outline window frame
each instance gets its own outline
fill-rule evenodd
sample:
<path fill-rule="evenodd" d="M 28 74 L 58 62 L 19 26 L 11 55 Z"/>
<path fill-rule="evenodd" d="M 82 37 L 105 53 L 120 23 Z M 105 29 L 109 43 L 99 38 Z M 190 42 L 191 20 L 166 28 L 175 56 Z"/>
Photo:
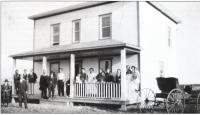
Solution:
<path fill-rule="evenodd" d="M 79 43 L 81 39 L 81 19 L 76 19 L 78 20 L 73 20 L 72 23 L 72 43 Z M 79 32 L 79 41 L 74 41 L 76 40 L 75 35 L 76 32 Z M 76 31 L 75 29 L 75 25 L 78 21 L 79 25 L 79 31 Z"/>
<path fill-rule="evenodd" d="M 55 23 L 57 24 L 52 24 L 50 25 L 51 37 L 50 36 L 51 40 L 51 46 L 56 46 L 60 44 L 60 23 Z M 59 30 L 57 34 L 56 32 L 56 35 L 55 34 L 53 28 L 54 30 L 54 26 L 55 27 L 58 26 Z M 59 36 L 58 41 L 59 42 L 54 42 L 54 36 L 56 36 L 58 35 Z"/>
<path fill-rule="evenodd" d="M 105 14 L 99 15 L 99 39 L 102 40 L 107 39 L 111 39 L 112 37 L 112 13 L 109 13 Z M 110 26 L 102 27 L 102 18 L 105 17 L 110 17 Z M 110 36 L 108 37 L 103 37 L 103 33 L 102 30 L 104 28 L 108 28 L 106 27 L 110 27 Z"/>

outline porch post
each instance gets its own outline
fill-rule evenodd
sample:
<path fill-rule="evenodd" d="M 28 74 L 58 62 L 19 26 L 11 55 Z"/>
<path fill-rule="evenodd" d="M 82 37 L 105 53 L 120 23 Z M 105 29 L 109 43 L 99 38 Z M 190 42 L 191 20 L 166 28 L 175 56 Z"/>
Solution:
<path fill-rule="evenodd" d="M 121 100 L 122 100 L 126 101 L 127 99 L 127 95 L 126 80 L 126 49 L 125 48 L 121 50 Z M 125 111 L 126 111 L 126 104 L 125 104 L 121 106 L 121 109 Z"/>
<path fill-rule="evenodd" d="M 47 75 L 47 57 L 45 56 L 43 56 L 42 65 L 42 72 L 45 71 Z"/>
<path fill-rule="evenodd" d="M 16 66 L 16 60 L 17 59 L 13 58 L 13 70 L 12 74 L 13 72 L 12 76 L 12 80 L 13 78 L 12 83 L 12 95 L 16 94 L 15 89 L 14 80 L 13 75 L 15 74 Z"/>
<path fill-rule="evenodd" d="M 75 54 L 70 54 L 70 97 L 73 98 L 74 96 L 74 84 L 75 70 Z"/>

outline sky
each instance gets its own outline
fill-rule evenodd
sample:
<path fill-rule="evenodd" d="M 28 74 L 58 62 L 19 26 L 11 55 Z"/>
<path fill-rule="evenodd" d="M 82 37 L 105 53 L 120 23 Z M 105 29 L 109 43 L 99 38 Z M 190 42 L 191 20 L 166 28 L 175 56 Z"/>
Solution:
<path fill-rule="evenodd" d="M 32 42 L 33 38 L 33 20 L 28 19 L 28 16 L 50 10 L 60 8 L 71 5 L 76 4 L 81 2 L 3 2 L 1 6 L 2 10 L 1 11 L 1 41 L 1 75 L 2 81 L 4 78 L 8 78 L 12 77 L 12 58 L 8 57 L 9 55 L 14 54 L 21 52 L 32 50 L 33 44 Z M 200 2 L 159 2 L 169 10 L 182 21 L 177 27 L 177 57 L 178 75 L 185 78 L 184 80 L 180 79 L 179 82 L 184 83 L 199 83 L 197 79 L 200 79 L 199 74 L 200 76 L 200 70 L 199 72 L 200 64 L 200 52 L 197 50 L 200 49 L 200 41 L 199 37 L 200 31 Z M 23 69 L 27 68 L 30 69 L 32 65 L 32 62 L 26 62 L 17 60 L 17 66 L 21 73 Z"/>

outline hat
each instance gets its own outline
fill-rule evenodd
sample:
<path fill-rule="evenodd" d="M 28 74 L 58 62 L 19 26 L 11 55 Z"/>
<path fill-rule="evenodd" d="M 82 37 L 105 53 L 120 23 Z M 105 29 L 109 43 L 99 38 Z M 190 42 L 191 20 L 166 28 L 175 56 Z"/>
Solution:
<path fill-rule="evenodd" d="M 4 82 L 8 82 L 8 78 L 7 80 L 6 78 Z"/>

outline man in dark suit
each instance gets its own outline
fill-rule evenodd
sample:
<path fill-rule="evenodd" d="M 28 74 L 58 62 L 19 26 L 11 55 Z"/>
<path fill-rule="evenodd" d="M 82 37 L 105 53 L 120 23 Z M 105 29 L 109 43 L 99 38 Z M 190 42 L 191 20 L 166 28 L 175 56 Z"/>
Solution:
<path fill-rule="evenodd" d="M 14 81 L 15 91 L 17 95 L 18 93 L 19 87 L 21 76 L 20 78 L 20 73 L 19 75 L 17 68 L 15 71 L 14 77 Z"/>
<path fill-rule="evenodd" d="M 30 94 L 34 94 L 34 86 L 36 82 L 37 78 L 37 76 L 35 72 L 33 72 L 33 69 L 31 69 L 29 74 L 28 75 L 29 89 L 30 93 L 29 91 Z"/>
<path fill-rule="evenodd" d="M 24 79 L 26 78 L 24 78 L 20 80 L 19 91 L 18 97 L 19 99 L 19 107 L 23 108 L 22 107 L 22 101 L 24 101 L 24 105 L 26 109 L 28 108 L 27 103 L 27 99 L 28 85 L 26 80 Z"/>
<path fill-rule="evenodd" d="M 26 81 L 28 78 L 27 69 L 24 69 L 23 77 Z"/>
<path fill-rule="evenodd" d="M 107 69 L 105 74 L 105 78 L 104 81 L 107 82 L 113 82 L 114 80 L 113 75 L 111 73 L 110 69 Z"/>

